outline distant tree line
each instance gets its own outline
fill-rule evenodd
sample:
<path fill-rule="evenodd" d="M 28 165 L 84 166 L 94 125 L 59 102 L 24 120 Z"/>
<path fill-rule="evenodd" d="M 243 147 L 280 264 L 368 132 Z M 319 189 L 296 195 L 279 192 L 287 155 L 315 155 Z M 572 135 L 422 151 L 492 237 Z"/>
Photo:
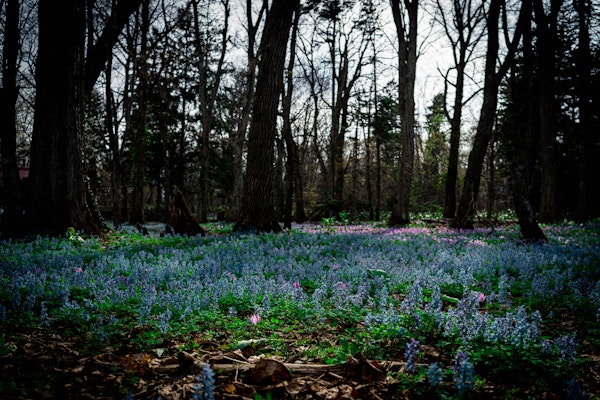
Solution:
<path fill-rule="evenodd" d="M 127 222 L 168 221 L 178 195 L 201 224 L 212 218 L 234 221 L 237 231 L 278 231 L 292 223 L 333 217 L 357 220 L 384 220 L 390 225 L 407 225 L 416 211 L 442 214 L 451 228 L 472 228 L 479 217 L 492 222 L 500 212 L 514 209 L 525 239 L 545 239 L 538 223 L 569 219 L 583 221 L 600 216 L 597 185 L 600 173 L 600 67 L 599 9 L 591 0 L 489 0 L 424 1 L 412 0 L 285 0 L 232 2 L 228 0 L 0 0 L 0 49 L 2 57 L 0 88 L 0 235 L 6 237 L 37 233 L 60 233 L 70 227 L 92 233 Z M 438 72 L 444 88 L 430 99 L 418 98 L 419 65 L 429 46 L 448 47 L 451 61 Z M 21 181 L 18 168 L 29 167 L 29 177 Z M 425 115 L 420 115 L 418 105 L 426 101 Z M 432 22 L 425 28 L 421 22 L 425 16 Z"/>

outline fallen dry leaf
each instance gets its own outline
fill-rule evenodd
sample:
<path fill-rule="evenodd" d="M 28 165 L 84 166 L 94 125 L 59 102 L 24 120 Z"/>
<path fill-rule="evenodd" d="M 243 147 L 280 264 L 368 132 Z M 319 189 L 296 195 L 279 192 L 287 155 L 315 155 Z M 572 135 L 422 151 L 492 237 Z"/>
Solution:
<path fill-rule="evenodd" d="M 282 362 L 271 359 L 260 359 L 255 365 L 250 375 L 250 380 L 253 384 L 261 386 L 277 383 L 290 379 L 291 375 L 288 369 Z"/>

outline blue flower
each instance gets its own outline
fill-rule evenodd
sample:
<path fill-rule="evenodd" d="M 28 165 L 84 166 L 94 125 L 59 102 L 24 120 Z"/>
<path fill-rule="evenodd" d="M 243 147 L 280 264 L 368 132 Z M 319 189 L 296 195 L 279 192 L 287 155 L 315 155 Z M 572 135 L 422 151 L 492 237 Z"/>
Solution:
<path fill-rule="evenodd" d="M 412 338 L 410 342 L 406 344 L 406 348 L 404 356 L 406 360 L 405 371 L 411 373 L 416 373 L 416 366 L 415 364 L 416 358 L 419 352 L 418 348 L 420 343 L 416 339 Z"/>
<path fill-rule="evenodd" d="M 462 395 L 473 390 L 474 386 L 474 367 L 472 363 L 468 361 L 468 356 L 463 352 L 459 350 L 455 357 L 453 369 L 454 375 L 454 382 L 459 394 Z"/>
<path fill-rule="evenodd" d="M 441 368 L 437 362 L 434 362 L 429 365 L 427 374 L 429 382 L 431 387 L 435 387 L 441 384 L 443 380 L 442 375 L 442 370 Z"/>
<path fill-rule="evenodd" d="M 214 376 L 214 372 L 208 364 L 204 364 L 200 376 L 195 378 L 197 383 L 194 388 L 195 390 L 193 397 L 194 400 L 214 400 L 215 380 Z"/>

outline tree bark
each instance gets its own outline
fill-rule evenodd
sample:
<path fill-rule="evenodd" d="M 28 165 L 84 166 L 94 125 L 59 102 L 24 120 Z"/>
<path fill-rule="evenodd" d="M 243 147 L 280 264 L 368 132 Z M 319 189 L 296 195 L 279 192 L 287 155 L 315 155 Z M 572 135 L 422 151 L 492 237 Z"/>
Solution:
<path fill-rule="evenodd" d="M 23 196 L 18 168 L 18 164 L 16 152 L 17 145 L 16 140 L 16 105 L 18 96 L 17 77 L 17 70 L 20 36 L 19 24 L 20 18 L 20 0 L 7 0 L 5 12 L 5 25 L 2 55 L 2 86 L 0 90 L 0 156 L 3 175 L 2 178 L 3 184 L 1 200 L 4 211 L 0 224 L 0 229 L 5 236 L 20 235 L 25 227 L 23 219 Z"/>
<path fill-rule="evenodd" d="M 396 196 L 391 214 L 387 225 L 394 226 L 406 225 L 410 223 L 409 206 L 414 162 L 415 118 L 414 88 L 416 73 L 417 49 L 417 34 L 418 0 L 404 0 L 404 6 L 407 16 L 408 27 L 406 25 L 400 0 L 390 0 L 399 44 L 399 52 L 398 56 L 399 66 L 399 110 L 401 121 L 401 142 L 402 148 L 396 185 Z"/>
<path fill-rule="evenodd" d="M 143 2 L 147 2 L 150 0 L 114 0 L 110 15 L 105 25 L 101 35 L 94 45 L 88 49 L 88 54 L 85 61 L 85 92 L 86 96 L 90 94 L 108 59 L 112 54 L 113 47 L 117 40 L 119 35 L 129 20 L 129 18 L 139 7 Z"/>
<path fill-rule="evenodd" d="M 436 0 L 437 8 L 440 12 L 441 22 L 446 34 L 452 46 L 456 79 L 453 85 L 455 91 L 453 105 L 452 116 L 446 109 L 446 115 L 450 123 L 450 147 L 445 188 L 444 210 L 443 214 L 444 218 L 454 218 L 456 211 L 456 195 L 458 176 L 459 154 L 463 107 L 468 100 L 464 100 L 464 92 L 466 69 L 467 64 L 471 58 L 474 49 L 482 35 L 475 32 L 483 19 L 483 4 L 473 9 L 472 0 L 452 1 L 451 23 L 447 18 L 445 10 L 441 2 Z M 445 76 L 444 98 L 447 99 L 449 77 Z M 456 33 L 456 39 L 451 35 Z"/>
<path fill-rule="evenodd" d="M 295 50 L 300 12 L 297 8 L 293 21 L 290 44 L 290 54 L 286 74 L 286 88 L 282 94 L 283 125 L 282 130 L 282 134 L 287 152 L 285 186 L 285 195 L 283 208 L 282 212 L 283 216 L 284 228 L 291 229 L 293 203 L 295 191 L 294 190 L 299 181 L 295 178 L 300 172 L 298 166 L 299 162 L 297 145 L 294 140 L 292 132 L 291 113 L 293 90 L 293 70 L 295 62 Z"/>
<path fill-rule="evenodd" d="M 140 14 L 140 49 L 137 61 L 137 76 L 138 80 L 137 97 L 137 109 L 136 113 L 135 126 L 132 126 L 132 134 L 133 156 L 131 174 L 133 187 L 132 192 L 130 220 L 133 223 L 143 223 L 145 219 L 144 206 L 145 169 L 146 135 L 147 112 L 148 80 L 147 56 L 148 50 L 148 34 L 150 26 L 149 15 L 149 2 L 144 0 Z"/>
<path fill-rule="evenodd" d="M 513 134 L 511 139 L 513 159 L 511 160 L 513 201 L 523 239 L 531 241 L 545 241 L 546 237 L 536 221 L 531 199 L 532 195 L 532 176 L 538 159 L 539 147 L 537 143 L 540 139 L 535 133 L 534 123 L 536 119 L 536 101 L 534 97 L 534 59 L 532 41 L 531 25 L 527 24 L 523 31 L 523 65 L 522 80 L 524 84 L 520 90 L 517 86 L 514 69 L 510 81 L 512 88 L 511 92 L 523 94 L 522 98 L 514 99 L 511 103 L 513 110 L 513 117 L 510 123 L 512 126 L 507 130 Z M 531 12 L 530 3 L 524 2 L 523 7 L 529 20 L 531 20 Z M 518 118 L 522 114 L 525 118 Z"/>
<path fill-rule="evenodd" d="M 208 64 L 210 61 L 208 51 L 208 42 L 212 39 L 202 37 L 198 8 L 198 0 L 194 0 L 192 4 L 194 20 L 194 30 L 195 38 L 198 49 L 198 63 L 199 75 L 198 88 L 201 113 L 200 173 L 200 203 L 199 218 L 200 222 L 207 222 L 208 218 L 209 200 L 209 178 L 208 174 L 209 166 L 209 154 L 210 134 L 212 130 L 213 120 L 213 111 L 220 85 L 223 72 L 223 67 L 227 48 L 229 15 L 230 13 L 228 0 L 223 1 L 224 13 L 224 20 L 221 32 L 220 51 L 216 69 L 211 87 L 209 87 L 208 80 L 209 68 Z"/>
<path fill-rule="evenodd" d="M 464 85 L 464 66 L 461 65 L 457 67 L 457 79 L 455 89 L 456 90 L 455 97 L 453 114 L 450 120 L 450 143 L 445 190 L 444 212 L 443 213 L 444 218 L 454 218 L 456 211 L 456 192 L 458 177 L 459 154 L 462 118 L 462 108 L 463 104 L 462 100 Z"/>
<path fill-rule="evenodd" d="M 169 207 L 169 216 L 166 225 L 166 232 L 175 234 L 193 236 L 200 235 L 205 236 L 206 232 L 190 211 L 187 205 L 183 193 L 178 189 L 174 189 L 173 200 Z"/>
<path fill-rule="evenodd" d="M 260 58 L 253 111 L 248 143 L 248 157 L 240 215 L 233 230 L 240 231 L 271 231 L 278 232 L 282 230 L 275 218 L 273 195 L 274 171 L 274 143 L 276 135 L 276 125 L 278 106 L 283 84 L 282 76 L 284 67 L 287 44 L 291 26 L 293 14 L 296 9 L 298 0 L 291 1 L 285 0 L 274 0 L 266 18 L 264 31 L 259 50 Z"/>
<path fill-rule="evenodd" d="M 31 169 L 32 195 L 30 214 L 34 229 L 41 231 L 55 233 L 63 232 L 69 227 L 97 234 L 100 229 L 99 222 L 95 220 L 87 199 L 83 167 L 81 160 L 80 147 L 84 101 L 83 63 L 85 30 L 85 4 L 74 0 L 66 0 L 58 3 L 50 0 L 41 0 L 38 7 L 39 21 L 39 38 L 38 57 L 36 67 L 36 97 L 31 152 Z"/>
<path fill-rule="evenodd" d="M 255 50 L 258 29 L 261 23 L 263 15 L 266 11 L 267 2 L 263 2 L 255 24 L 253 21 L 253 15 L 252 0 L 246 0 L 246 16 L 248 40 L 247 49 L 247 70 L 244 90 L 242 95 L 240 115 L 237 127 L 237 131 L 232 141 L 233 153 L 233 178 L 234 176 L 232 195 L 228 215 L 229 219 L 236 220 L 241 210 L 241 201 L 244 183 L 243 178 L 243 155 L 250 118 L 254 100 L 256 72 L 258 61 Z"/>
<path fill-rule="evenodd" d="M 122 169 L 120 148 L 118 135 L 116 129 L 113 100 L 113 95 L 111 87 L 112 79 L 112 56 L 107 61 L 105 76 L 106 77 L 105 90 L 106 113 L 105 120 L 105 124 L 108 135 L 108 139 L 111 161 L 111 186 L 112 208 L 112 217 L 114 226 L 117 227 L 121 224 L 122 218 L 121 212 L 122 200 L 122 193 L 121 189 L 122 181 Z"/>
<path fill-rule="evenodd" d="M 85 178 L 81 157 L 81 139 L 83 124 L 84 103 L 107 60 L 117 36 L 130 15 L 139 3 L 135 1 L 123 1 L 113 15 L 121 15 L 122 23 L 110 19 L 95 47 L 88 49 L 88 58 L 84 61 L 86 24 L 85 3 L 71 0 L 57 3 L 46 0 L 41 0 L 38 7 L 39 23 L 39 43 L 36 70 L 36 97 L 31 152 L 31 201 L 27 207 L 32 229 L 39 232 L 60 233 L 69 227 L 97 234 L 104 226 Z M 130 11 L 120 14 L 125 9 Z"/>
<path fill-rule="evenodd" d="M 577 0 L 573 2 L 577 12 L 579 29 L 578 34 L 577 69 L 579 73 L 577 78 L 576 89 L 578 100 L 580 119 L 578 138 L 578 196 L 577 217 L 578 221 L 585 221 L 589 215 L 588 207 L 598 201 L 590 199 L 594 190 L 589 190 L 598 184 L 589 179 L 591 175 L 590 160 L 590 148 L 593 113 L 592 108 L 592 85 L 590 85 L 592 68 L 592 57 L 590 49 L 590 21 L 592 17 L 592 5 L 590 0 Z"/>
<path fill-rule="evenodd" d="M 472 229 L 474 216 L 476 211 L 476 202 L 479 192 L 482 169 L 489 142 L 491 138 L 496 114 L 498 91 L 501 81 L 513 59 L 516 49 L 516 44 L 520 43 L 521 27 L 523 20 L 523 14 L 521 9 L 518 23 L 512 41 L 509 46 L 509 51 L 498 70 L 496 64 L 499 47 L 499 20 L 503 0 L 491 0 L 487 17 L 487 28 L 488 44 L 486 52 L 485 74 L 484 78 L 483 101 L 473 144 L 468 160 L 468 164 L 461 196 L 456 215 L 450 226 L 456 229 Z"/>
<path fill-rule="evenodd" d="M 556 201 L 557 191 L 557 181 L 556 126 L 554 68 L 555 62 L 555 45 L 557 24 L 556 20 L 563 0 L 552 0 L 549 15 L 546 14 L 542 0 L 533 0 L 537 38 L 536 45 L 538 61 L 537 66 L 537 98 L 539 102 L 539 129 L 541 149 L 540 157 L 542 176 L 539 217 L 541 222 L 554 222 L 557 217 L 557 205 Z"/>
<path fill-rule="evenodd" d="M 495 184 L 495 173 L 496 169 L 495 164 L 496 157 L 495 140 L 493 136 L 490 141 L 487 158 L 487 176 L 486 213 L 486 217 L 489 221 L 493 219 L 494 206 L 496 189 Z"/>

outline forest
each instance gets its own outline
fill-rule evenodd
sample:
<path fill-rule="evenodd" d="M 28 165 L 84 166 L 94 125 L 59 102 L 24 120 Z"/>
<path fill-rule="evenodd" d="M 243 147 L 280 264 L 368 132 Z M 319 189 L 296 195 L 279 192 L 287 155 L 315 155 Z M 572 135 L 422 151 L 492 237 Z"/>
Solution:
<path fill-rule="evenodd" d="M 511 215 L 519 220 L 524 237 L 541 238 L 537 224 L 566 220 L 584 221 L 599 216 L 600 204 L 593 195 L 600 173 L 594 162 L 599 153 L 599 60 L 598 9 L 589 1 L 454 1 L 297 1 L 281 5 L 264 1 L 176 1 L 162 0 L 62 2 L 4 0 L 0 4 L 2 67 L 0 101 L 2 234 L 7 237 L 39 232 L 63 232 L 70 227 L 92 233 L 124 223 L 168 222 L 174 212 L 177 192 L 199 224 L 216 219 L 236 222 L 240 230 L 277 231 L 293 223 L 326 218 L 385 221 L 391 226 L 409 225 L 412 215 L 434 215 L 456 228 L 472 227 L 475 222 Z"/>
<path fill-rule="evenodd" d="M 5 399 L 457 399 L 600 399 L 600 202 L 598 198 L 600 147 L 600 9 L 592 0 L 0 0 L 0 398 Z"/>

